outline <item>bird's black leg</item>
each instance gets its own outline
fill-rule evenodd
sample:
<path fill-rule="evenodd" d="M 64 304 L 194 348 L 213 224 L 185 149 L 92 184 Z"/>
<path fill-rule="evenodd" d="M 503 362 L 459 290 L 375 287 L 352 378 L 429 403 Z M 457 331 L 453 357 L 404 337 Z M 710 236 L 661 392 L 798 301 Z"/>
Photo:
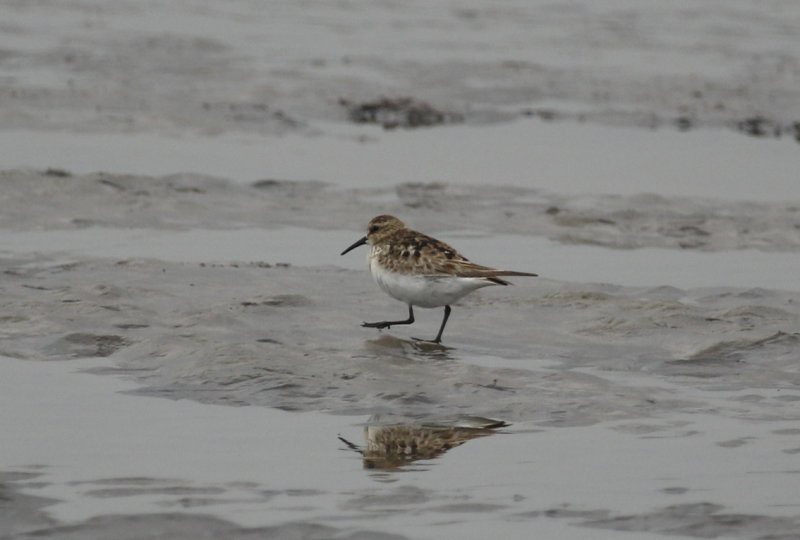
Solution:
<path fill-rule="evenodd" d="M 402 325 L 411 324 L 415 322 L 412 305 L 409 304 L 409 316 L 407 320 L 397 321 L 364 322 L 362 325 L 363 327 L 376 328 L 380 329 L 389 328 L 394 325 Z"/>
<path fill-rule="evenodd" d="M 440 328 L 436 337 L 432 342 L 437 344 L 441 342 L 442 334 L 446 324 L 451 312 L 451 307 L 448 305 L 446 305 L 444 311 L 444 316 Z"/>
<path fill-rule="evenodd" d="M 417 338 L 412 338 L 416 340 L 420 341 L 438 344 L 441 343 L 441 338 L 446 324 L 451 312 L 451 308 L 449 305 L 445 305 L 444 316 L 438 333 L 436 337 L 432 340 L 425 340 Z"/>

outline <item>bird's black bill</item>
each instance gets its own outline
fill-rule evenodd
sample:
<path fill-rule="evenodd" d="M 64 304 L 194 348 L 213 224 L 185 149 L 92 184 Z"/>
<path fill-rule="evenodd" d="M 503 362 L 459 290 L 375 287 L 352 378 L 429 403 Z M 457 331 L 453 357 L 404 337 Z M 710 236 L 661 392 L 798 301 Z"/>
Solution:
<path fill-rule="evenodd" d="M 355 248 L 365 244 L 367 243 L 367 237 L 366 238 L 366 235 L 350 246 L 341 253 L 341 255 L 344 255 Z"/>

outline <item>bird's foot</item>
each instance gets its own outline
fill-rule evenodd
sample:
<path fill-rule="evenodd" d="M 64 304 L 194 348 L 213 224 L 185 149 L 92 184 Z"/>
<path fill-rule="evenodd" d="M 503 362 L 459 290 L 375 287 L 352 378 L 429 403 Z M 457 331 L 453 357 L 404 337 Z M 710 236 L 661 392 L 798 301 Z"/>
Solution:
<path fill-rule="evenodd" d="M 418 338 L 416 337 L 412 337 L 411 339 L 418 342 L 428 343 L 437 344 L 437 345 L 441 344 L 441 339 L 431 339 L 433 340 Z"/>
<path fill-rule="evenodd" d="M 391 328 L 392 322 L 390 321 L 381 321 L 379 322 L 363 322 L 361 326 L 363 327 L 372 328 L 382 329 Z"/>

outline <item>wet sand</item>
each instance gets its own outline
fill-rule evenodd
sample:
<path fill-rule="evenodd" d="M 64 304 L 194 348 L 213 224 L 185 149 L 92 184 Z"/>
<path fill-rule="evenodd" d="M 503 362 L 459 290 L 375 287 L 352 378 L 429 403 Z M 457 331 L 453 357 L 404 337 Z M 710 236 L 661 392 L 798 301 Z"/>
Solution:
<path fill-rule="evenodd" d="M 744 3 L 714 2 L 690 9 L 641 7 L 440 5 L 393 10 L 389 4 L 301 8 L 276 3 L 278 18 L 241 1 L 224 6 L 199 1 L 148 10 L 123 0 L 92 11 L 75 4 L 11 4 L 1 31 L 4 67 L 0 161 L 0 354 L 2 430 L 0 537 L 107 538 L 167 537 L 368 538 L 514 537 L 581 538 L 662 537 L 798 538 L 797 455 L 800 451 L 800 188 L 795 140 L 799 34 L 787 31 L 800 16 L 793 4 L 777 2 L 780 14 Z M 379 292 L 366 271 L 363 250 L 339 257 L 373 215 L 389 213 L 452 244 L 479 263 L 537 272 L 542 276 L 480 291 L 455 306 L 441 347 L 414 341 L 434 336 L 442 311 L 417 309 L 417 323 L 381 332 L 359 327 L 361 321 L 405 315 L 404 307 Z M 412 95 L 443 115 L 448 125 L 414 129 L 352 124 L 354 103 L 387 103 L 386 96 Z M 477 417 L 511 423 L 431 454 L 366 439 L 376 433 L 452 433 Z M 760 118 L 770 137 L 739 134 L 746 118 Z M 725 30 L 745 15 L 750 23 L 736 41 Z M 314 30 L 315 40 L 295 40 L 283 28 Z M 418 39 L 400 57 L 395 41 L 411 33 Z"/>
<path fill-rule="evenodd" d="M 119 529 L 134 538 L 144 530 L 188 538 L 207 528 L 228 536 L 307 534 L 427 537 L 497 529 L 513 536 L 535 527 L 554 537 L 581 537 L 573 525 L 590 527 L 587 538 L 622 530 L 652 533 L 701 529 L 705 534 L 751 537 L 754 531 L 788 533 L 796 528 L 794 458 L 800 446 L 797 361 L 798 283 L 786 278 L 784 290 L 769 288 L 770 278 L 742 263 L 752 258 L 791 257 L 794 250 L 718 250 L 714 233 L 703 236 L 706 248 L 644 247 L 661 256 L 649 264 L 626 257 L 640 251 L 617 249 L 619 264 L 639 265 L 640 272 L 619 272 L 620 281 L 639 280 L 653 285 L 615 283 L 612 263 L 605 283 L 557 280 L 547 276 L 477 293 L 455 307 L 442 347 L 420 344 L 410 338 L 434 335 L 441 311 L 420 309 L 415 326 L 382 332 L 358 327 L 361 320 L 398 314 L 402 306 L 379 293 L 364 268 L 363 253 L 344 259 L 337 255 L 360 231 L 307 229 L 293 224 L 298 214 L 319 217 L 319 209 L 363 205 L 359 190 L 330 190 L 309 182 L 244 185 L 192 176 L 157 178 L 103 174 L 64 177 L 27 171 L 7 174 L 20 215 L 6 222 L 3 243 L 3 363 L 14 392 L 6 393 L 4 432 L 16 434 L 5 463 L 25 518 L 12 518 L 10 532 L 98 537 Z M 513 423 L 496 435 L 387 471 L 363 470 L 362 457 L 338 440 L 337 435 L 364 447 L 362 427 L 390 413 L 413 424 L 433 418 L 480 415 Z M 482 199 L 486 232 L 443 234 L 467 253 L 527 268 L 526 260 L 539 260 L 526 235 L 494 232 L 488 226 L 510 196 L 496 189 L 497 200 Z M 543 253 L 559 265 L 587 264 L 586 276 L 609 248 L 550 240 Z M 407 202 L 405 185 L 368 193 L 384 199 L 377 210 L 426 215 Z M 735 279 L 720 273 L 732 253 L 740 263 L 739 287 L 708 284 Z M 522 211 L 541 226 L 558 227 L 538 200 Z M 459 200 L 469 209 L 483 190 L 461 187 Z M 235 468 L 228 457 L 231 448 L 245 448 L 249 457 Z M 584 235 L 596 221 L 576 219 L 570 227 Z M 258 207 L 284 209 L 268 214 L 279 222 L 265 222 Z M 96 405 L 82 386 L 93 385 L 102 402 Z M 637 455 L 647 455 L 639 472 L 629 470 Z M 202 408 L 186 414 L 179 407 L 188 401 Z M 42 228 L 24 216 L 40 215 Z M 688 267 L 676 273 L 669 260 Z M 709 264 L 721 264 L 709 280 Z M 523 258 L 506 256 L 516 246 Z M 270 416 L 270 407 L 290 412 Z M 717 202 L 729 210 L 741 204 Z M 729 211 L 732 222 L 745 216 Z"/>

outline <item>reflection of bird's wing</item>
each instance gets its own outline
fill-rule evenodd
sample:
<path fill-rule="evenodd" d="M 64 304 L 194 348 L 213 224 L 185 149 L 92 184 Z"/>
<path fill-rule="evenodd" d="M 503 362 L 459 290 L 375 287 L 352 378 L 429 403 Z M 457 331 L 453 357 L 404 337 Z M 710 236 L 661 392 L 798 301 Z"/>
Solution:
<path fill-rule="evenodd" d="M 470 429 L 495 429 L 509 426 L 510 424 L 502 420 L 498 420 L 479 416 L 461 415 L 435 418 L 428 421 L 424 421 L 421 425 L 444 425 L 451 426 L 455 428 Z"/>
<path fill-rule="evenodd" d="M 462 444 L 470 439 L 491 434 L 492 428 L 460 428 L 456 427 L 409 425 L 397 425 L 395 426 L 368 426 L 365 431 L 366 439 L 365 457 L 381 455 L 397 455 L 402 456 L 406 459 L 425 459 L 435 457 L 449 449 Z"/>
<path fill-rule="evenodd" d="M 471 439 L 491 435 L 498 428 L 509 426 L 506 422 L 482 417 L 459 415 L 452 417 L 430 418 L 421 422 L 391 415 L 373 415 L 364 430 L 366 446 L 363 452 L 364 466 L 371 469 L 392 469 L 417 460 L 435 458 L 450 449 L 465 443 Z"/>

